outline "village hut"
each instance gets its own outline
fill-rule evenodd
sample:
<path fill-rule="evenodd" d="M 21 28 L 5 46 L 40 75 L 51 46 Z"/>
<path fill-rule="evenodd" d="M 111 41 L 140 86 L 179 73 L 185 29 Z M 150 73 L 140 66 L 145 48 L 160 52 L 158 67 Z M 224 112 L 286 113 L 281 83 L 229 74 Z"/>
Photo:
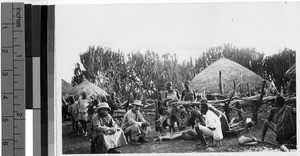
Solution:
<path fill-rule="evenodd" d="M 71 91 L 72 91 L 74 87 L 63 79 L 61 79 L 61 81 L 62 85 L 61 83 L 62 89 L 62 93 L 63 97 L 64 95 L 68 95 L 70 92 Z"/>
<path fill-rule="evenodd" d="M 91 84 L 88 80 L 84 79 L 83 82 L 76 86 L 71 92 L 73 95 L 79 95 L 83 92 L 86 92 L 87 95 L 90 96 L 92 95 L 104 97 L 109 96 L 107 92 L 96 85 L 92 83 Z"/>
<path fill-rule="evenodd" d="M 237 87 L 236 90 L 237 91 L 241 92 L 241 88 L 244 93 L 250 91 L 252 92 L 257 91 L 261 88 L 263 79 L 252 71 L 237 63 L 228 59 L 224 58 L 221 58 L 215 62 L 202 71 L 197 75 L 195 76 L 191 82 L 191 88 L 197 91 L 198 92 L 204 92 L 209 94 L 212 93 L 218 93 L 220 92 L 219 81 L 219 71 L 221 71 L 221 82 L 222 90 L 223 94 L 227 94 L 229 92 L 233 90 L 234 83 L 233 82 L 235 79 L 236 85 L 240 83 L 242 87 Z"/>

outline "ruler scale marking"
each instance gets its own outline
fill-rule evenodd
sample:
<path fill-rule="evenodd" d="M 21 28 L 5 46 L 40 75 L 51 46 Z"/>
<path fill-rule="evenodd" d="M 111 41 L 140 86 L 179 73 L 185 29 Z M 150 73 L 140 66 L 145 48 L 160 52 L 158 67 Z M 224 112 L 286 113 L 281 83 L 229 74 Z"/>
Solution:
<path fill-rule="evenodd" d="M 1 96 L 2 104 L 2 124 L 3 122 L 2 130 L 2 155 L 9 156 L 25 156 L 25 91 L 24 93 L 25 86 L 25 65 L 24 61 L 25 51 L 24 26 L 24 3 L 1 3 L 1 40 L 2 44 L 1 49 L 1 54 L 2 58 L 1 63 L 2 88 L 1 86 L 2 92 Z"/>

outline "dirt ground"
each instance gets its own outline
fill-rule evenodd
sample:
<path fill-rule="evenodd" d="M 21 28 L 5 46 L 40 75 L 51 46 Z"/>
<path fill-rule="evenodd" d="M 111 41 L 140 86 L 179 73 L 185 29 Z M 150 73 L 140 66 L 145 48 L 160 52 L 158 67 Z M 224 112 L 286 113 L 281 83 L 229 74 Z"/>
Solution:
<path fill-rule="evenodd" d="M 255 146 L 242 146 L 238 144 L 238 137 L 234 136 L 229 137 L 225 137 L 222 141 L 222 145 L 219 147 L 210 147 L 206 149 L 203 149 L 196 145 L 201 142 L 198 140 L 181 140 L 165 141 L 159 142 L 155 140 L 159 134 L 159 132 L 156 132 L 153 125 L 147 139 L 151 141 L 138 146 L 136 145 L 126 145 L 117 149 L 123 153 L 187 153 L 210 152 L 282 152 L 278 147 L 272 145 L 259 143 Z M 90 153 L 90 142 L 88 137 L 78 136 L 74 136 L 71 132 L 71 121 L 65 121 L 62 128 L 63 132 L 63 154 L 86 154 Z M 261 131 L 263 122 L 267 117 L 266 109 L 268 109 L 267 107 L 260 112 L 258 124 L 254 126 L 254 127 L 250 134 L 255 137 L 259 139 L 261 138 Z M 265 140 L 270 142 L 275 143 L 275 133 L 268 129 Z M 148 115 L 148 121 L 154 121 L 154 117 Z M 250 116 L 252 115 L 248 112 L 245 117 Z M 244 131 L 240 135 L 246 135 Z"/>

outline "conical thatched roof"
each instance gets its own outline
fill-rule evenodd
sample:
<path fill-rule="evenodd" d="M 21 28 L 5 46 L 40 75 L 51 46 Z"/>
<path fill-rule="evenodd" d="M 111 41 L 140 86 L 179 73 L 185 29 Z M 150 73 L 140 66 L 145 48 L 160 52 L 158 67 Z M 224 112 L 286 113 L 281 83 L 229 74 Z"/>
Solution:
<path fill-rule="evenodd" d="M 62 95 L 64 95 L 69 94 L 71 90 L 73 90 L 74 87 L 69 84 L 69 83 L 62 79 L 61 82 L 62 80 L 62 85 L 61 83 L 62 89 Z"/>
<path fill-rule="evenodd" d="M 73 95 L 78 95 L 82 93 L 82 92 L 86 92 L 87 95 L 93 95 L 105 97 L 105 96 L 109 96 L 108 93 L 96 85 L 91 83 L 85 79 L 83 82 L 78 85 L 71 91 Z"/>
<path fill-rule="evenodd" d="M 219 71 L 221 71 L 221 79 L 223 87 L 223 90 L 225 94 L 232 90 L 233 88 L 233 80 L 235 79 L 236 84 L 240 84 L 242 75 L 243 75 L 243 83 L 242 83 L 246 90 L 248 82 L 249 84 L 251 92 L 252 91 L 258 91 L 261 87 L 262 82 L 262 78 L 250 70 L 239 64 L 235 62 L 225 58 L 221 58 L 209 66 L 197 75 L 195 76 L 191 82 L 191 88 L 192 88 L 198 92 L 202 92 L 205 90 L 206 93 L 218 93 L 219 91 Z M 239 88 L 236 89 L 239 90 Z M 225 84 L 225 89 L 224 87 Z"/>

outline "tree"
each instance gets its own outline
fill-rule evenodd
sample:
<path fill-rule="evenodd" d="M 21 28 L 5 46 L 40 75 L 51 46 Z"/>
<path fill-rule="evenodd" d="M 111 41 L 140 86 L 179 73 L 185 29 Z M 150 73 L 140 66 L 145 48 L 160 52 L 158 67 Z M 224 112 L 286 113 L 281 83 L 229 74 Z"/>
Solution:
<path fill-rule="evenodd" d="M 80 64 L 78 63 L 75 64 L 75 69 L 73 70 L 74 72 L 74 77 L 73 75 L 71 84 L 72 86 L 76 86 L 80 84 L 82 81 L 83 83 L 84 78 L 84 74 L 81 69 L 80 66 Z"/>
<path fill-rule="evenodd" d="M 263 64 L 264 76 L 268 78 L 270 80 L 274 81 L 275 85 L 279 91 L 280 87 L 284 87 L 286 84 L 288 80 L 288 79 L 284 77 L 284 73 L 296 62 L 296 51 L 294 51 L 290 49 L 284 48 L 285 49 L 277 54 L 274 54 L 265 58 Z"/>
<path fill-rule="evenodd" d="M 265 58 L 263 53 L 258 52 L 253 48 L 237 48 L 230 44 L 225 44 L 221 46 L 212 47 L 202 53 L 200 57 L 194 59 L 185 60 L 179 64 L 176 54 L 165 53 L 161 55 L 152 51 L 147 51 L 146 53 L 136 52 L 131 52 L 125 56 L 120 50 L 116 51 L 107 48 L 91 46 L 84 52 L 80 54 L 80 61 L 84 68 L 80 68 L 79 62 L 75 67 L 72 82 L 73 86 L 80 84 L 84 78 L 109 92 L 115 91 L 119 97 L 126 99 L 128 96 L 128 92 L 132 92 L 137 99 L 143 96 L 146 98 L 158 92 L 165 90 L 165 84 L 169 81 L 173 82 L 175 88 L 179 90 L 183 89 L 182 83 L 186 81 L 191 81 L 194 77 L 208 66 L 216 61 L 221 57 L 225 57 L 242 65 L 256 73 L 262 77 L 269 80 L 274 80 L 277 87 L 284 85 L 286 81 L 282 74 L 295 63 L 295 51 L 285 48 L 281 53 L 266 57 Z"/>

